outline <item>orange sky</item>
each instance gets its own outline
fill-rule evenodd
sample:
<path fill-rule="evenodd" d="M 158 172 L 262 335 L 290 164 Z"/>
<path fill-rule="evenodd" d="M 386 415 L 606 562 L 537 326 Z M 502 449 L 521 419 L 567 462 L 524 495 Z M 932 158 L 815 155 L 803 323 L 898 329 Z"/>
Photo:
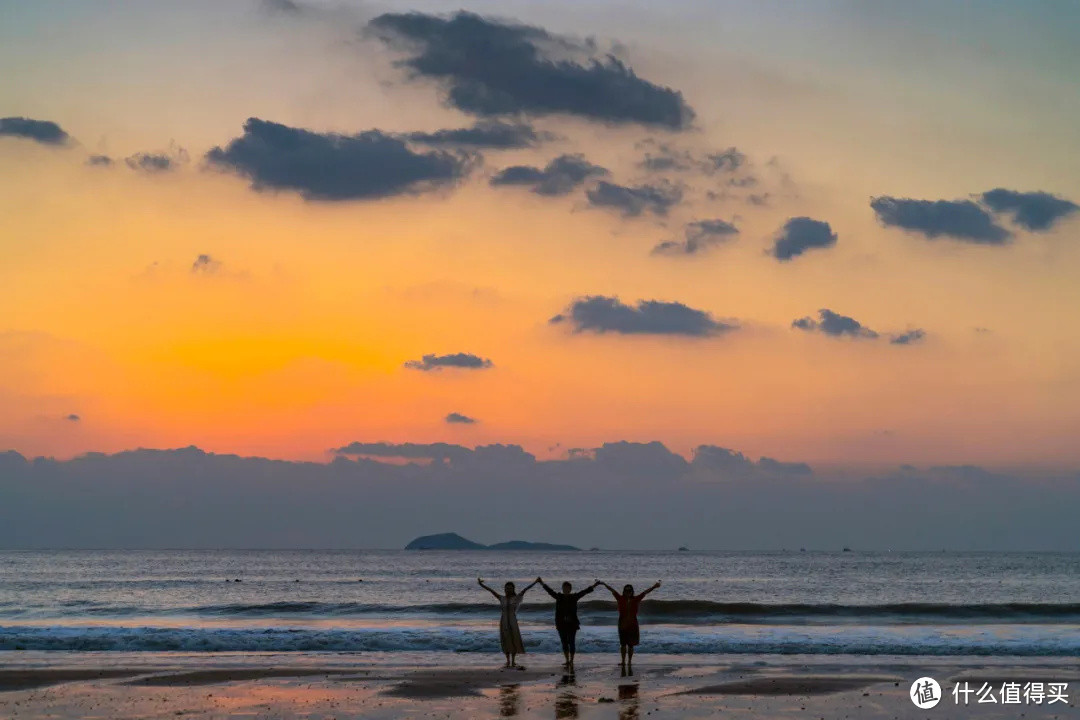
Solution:
<path fill-rule="evenodd" d="M 606 27 L 594 9 L 580 10 L 578 34 L 630 40 L 624 57 L 643 78 L 681 90 L 698 119 L 681 133 L 554 115 L 533 120 L 557 138 L 530 150 L 484 151 L 484 164 L 459 186 L 444 191 L 374 200 L 307 202 L 290 192 L 258 193 L 241 178 L 204 168 L 203 153 L 236 137 L 249 115 L 321 132 L 400 131 L 468 126 L 473 119 L 441 103 L 434 86 L 405 82 L 384 49 L 351 39 L 327 18 L 270 19 L 256 7 L 215 20 L 210 4 L 183 14 L 168 42 L 149 44 L 131 30 L 163 20 L 150 11 L 98 21 L 112 44 L 82 45 L 70 18 L 46 32 L 37 17 L 16 17 L 22 40 L 3 51 L 3 66 L 24 69 L 0 89 L 0 113 L 54 120 L 77 140 L 63 149 L 8 136 L 0 142 L 0 448 L 64 457 L 86 451 L 196 444 L 208 450 L 316 460 L 351 440 L 514 442 L 543 457 L 614 439 L 660 440 L 679 453 L 705 442 L 770 456 L 833 465 L 959 462 L 1069 466 L 1080 462 L 1080 333 L 1073 317 L 1080 304 L 1080 220 L 1067 218 L 1045 233 L 1020 232 L 1002 248 L 925 237 L 880 225 L 867 202 L 875 195 L 955 200 L 999 186 L 1080 199 L 1080 173 L 1052 104 L 1035 87 L 1026 101 L 1001 96 L 990 75 L 1027 68 L 1022 46 L 991 60 L 954 50 L 952 77 L 905 76 L 871 48 L 872 26 L 840 55 L 773 56 L 738 46 L 720 51 L 694 28 L 695 13 L 669 17 L 651 32 L 645 17 Z M 701 177 L 667 218 L 627 218 L 587 205 L 580 193 L 553 199 L 485 182 L 498 169 L 578 151 L 622 182 L 640 181 L 638 141 L 655 136 L 697 153 L 739 146 L 769 203 L 754 207 L 741 196 L 709 200 Z M 675 301 L 739 322 L 741 329 L 717 338 L 577 333 L 546 321 L 583 294 Z M 790 323 L 821 308 L 847 314 L 883 334 L 923 327 L 926 340 L 906 347 L 792 330 Z M 785 219 L 804 215 L 828 221 L 839 238 L 837 245 L 780 263 L 765 252 Z M 740 227 L 737 239 L 694 257 L 657 257 L 649 249 L 700 218 L 725 218 Z M 190 160 L 160 174 L 86 166 L 87 155 L 163 150 L 183 146 Z M 492 369 L 419 372 L 402 365 L 425 354 L 457 351 L 492 359 Z M 516 4 L 499 14 L 539 25 L 555 21 Z M 777 18 L 738 16 L 749 34 L 765 35 Z M 835 40 L 842 26 L 823 17 L 818 40 Z M 212 272 L 192 271 L 200 253 L 215 259 Z M 450 411 L 479 419 L 474 425 L 447 424 Z M 192 33 L 200 14 L 211 28 L 198 43 Z M 887 78 L 895 93 L 870 89 Z"/>

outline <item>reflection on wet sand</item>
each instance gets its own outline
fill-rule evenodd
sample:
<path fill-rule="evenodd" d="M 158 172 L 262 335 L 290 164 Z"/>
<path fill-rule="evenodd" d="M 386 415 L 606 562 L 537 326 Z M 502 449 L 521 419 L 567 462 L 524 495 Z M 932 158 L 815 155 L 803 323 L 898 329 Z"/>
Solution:
<path fill-rule="evenodd" d="M 555 718 L 558 720 L 569 718 L 579 718 L 579 713 L 578 699 L 575 693 L 577 686 L 574 675 L 567 675 L 563 675 L 556 685 Z"/>
<path fill-rule="evenodd" d="M 627 684 L 619 685 L 618 690 L 618 698 L 622 706 L 619 713 L 619 720 L 637 720 L 639 716 L 640 703 L 639 694 L 639 687 L 637 683 Z"/>
<path fill-rule="evenodd" d="M 515 716 L 519 713 L 520 705 L 519 684 L 501 686 L 499 691 L 500 709 L 500 715 L 503 717 L 511 717 Z"/>

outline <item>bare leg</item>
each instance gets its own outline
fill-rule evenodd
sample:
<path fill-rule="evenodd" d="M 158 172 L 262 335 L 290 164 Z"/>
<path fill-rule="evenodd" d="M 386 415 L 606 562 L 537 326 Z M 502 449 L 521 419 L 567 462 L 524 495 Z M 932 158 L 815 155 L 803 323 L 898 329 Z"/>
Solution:
<path fill-rule="evenodd" d="M 505 653 L 506 658 L 506 662 L 505 667 L 508 667 L 507 668 L 511 667 L 511 654 L 509 653 Z"/>
<path fill-rule="evenodd" d="M 627 647 L 627 664 L 628 670 L 632 675 L 632 665 L 634 649 L 633 645 Z"/>
<path fill-rule="evenodd" d="M 621 660 L 620 665 L 625 667 L 626 663 L 627 645 L 620 645 L 620 654 Z"/>

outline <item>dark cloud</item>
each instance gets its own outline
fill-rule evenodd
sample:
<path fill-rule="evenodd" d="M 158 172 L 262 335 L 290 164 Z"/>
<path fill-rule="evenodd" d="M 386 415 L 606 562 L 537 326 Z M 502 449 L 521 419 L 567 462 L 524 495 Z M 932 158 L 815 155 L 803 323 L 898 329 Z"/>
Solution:
<path fill-rule="evenodd" d="M 1021 192 L 1000 188 L 984 192 L 981 197 L 983 203 L 995 212 L 1011 214 L 1013 222 L 1030 231 L 1047 231 L 1059 220 L 1077 211 L 1080 207 L 1071 201 L 1045 192 Z"/>
<path fill-rule="evenodd" d="M 293 0 L 261 0 L 261 6 L 265 11 L 273 13 L 281 13 L 295 15 L 304 12 L 305 6 Z"/>
<path fill-rule="evenodd" d="M 999 245 L 1008 241 L 1010 233 L 996 223 L 993 217 L 984 209 L 971 200 L 940 200 L 934 201 L 882 196 L 872 199 L 870 204 L 882 225 L 893 226 L 919 233 L 930 239 L 946 236 L 972 243 Z"/>
<path fill-rule="evenodd" d="M 548 196 L 565 195 L 580 186 L 587 180 L 594 177 L 606 176 L 609 172 L 604 168 L 589 162 L 580 154 L 564 154 L 552 160 L 543 169 L 531 166 L 511 166 L 499 172 L 491 179 L 490 184 L 494 186 L 527 186 L 535 193 Z"/>
<path fill-rule="evenodd" d="M 85 164 L 92 166 L 107 167 L 112 165 L 114 161 L 111 157 L 106 155 L 97 154 L 95 155 L 90 155 Z"/>
<path fill-rule="evenodd" d="M 125 162 L 129 168 L 145 172 L 154 173 L 166 172 L 171 170 L 177 165 L 177 159 L 167 154 L 161 153 L 137 153 L 126 158 Z"/>
<path fill-rule="evenodd" d="M 600 181 L 586 192 L 589 203 L 595 207 L 610 208 L 618 210 L 624 216 L 637 216 L 646 211 L 665 216 L 669 209 L 682 199 L 682 191 L 679 187 L 666 183 L 625 186 L 605 181 Z"/>
<path fill-rule="evenodd" d="M 353 442 L 348 445 L 334 449 L 333 452 L 339 455 L 392 458 L 397 459 L 444 460 L 459 460 L 466 457 L 472 453 L 470 449 L 456 444 L 440 443 L 396 443 L 374 442 Z"/>
<path fill-rule="evenodd" d="M 713 172 L 734 172 L 740 169 L 746 162 L 746 156 L 734 147 L 731 147 L 723 151 L 716 153 L 710 154 L 706 156 L 707 169 Z"/>
<path fill-rule="evenodd" d="M 450 185 L 466 175 L 472 165 L 470 156 L 445 151 L 413 152 L 402 139 L 374 130 L 352 135 L 314 132 L 250 117 L 244 125 L 244 133 L 224 147 L 214 147 L 205 157 L 213 165 L 233 171 L 250 179 L 252 188 L 258 191 L 283 190 L 298 192 L 305 200 L 337 201 L 388 197 Z"/>
<path fill-rule="evenodd" d="M 878 337 L 877 333 L 861 324 L 853 318 L 836 313 L 828 309 L 820 309 L 818 321 L 810 317 L 803 317 L 792 322 L 792 327 L 800 330 L 820 332 L 835 337 L 849 336 L 848 337 L 873 339 Z"/>
<path fill-rule="evenodd" d="M 414 132 L 404 135 L 408 140 L 426 145 L 504 149 L 533 147 L 549 136 L 536 131 L 532 126 L 525 123 L 494 120 L 482 120 L 467 128 L 443 129 L 432 132 Z"/>
<path fill-rule="evenodd" d="M 503 23 L 463 11 L 447 17 L 417 13 L 380 15 L 369 23 L 369 30 L 386 43 L 411 54 L 401 63 L 416 76 L 438 80 L 446 86 L 448 103 L 463 111 L 481 116 L 527 114 L 568 114 L 605 122 L 623 123 L 630 122 L 679 129 L 688 127 L 694 115 L 678 91 L 640 79 L 627 65 L 610 55 L 597 57 L 593 46 L 550 34 L 540 27 Z M 587 55 L 583 63 L 567 55 Z"/>
<path fill-rule="evenodd" d="M 767 457 L 761 457 L 757 463 L 757 468 L 765 472 L 769 473 L 791 475 L 813 475 L 813 470 L 808 464 L 800 462 L 783 462 Z"/>
<path fill-rule="evenodd" d="M 735 147 L 730 147 L 724 150 L 699 155 L 668 143 L 649 138 L 636 146 L 646 150 L 645 156 L 637 165 L 648 172 L 660 172 L 694 170 L 710 175 L 721 173 L 735 173 L 747 163 L 747 157 Z"/>
<path fill-rule="evenodd" d="M 772 256 L 781 261 L 788 261 L 802 254 L 808 250 L 818 248 L 827 248 L 835 245 L 837 241 L 837 234 L 832 231 L 829 223 L 805 217 L 795 217 L 788 220 L 776 237 L 771 252 Z"/>
<path fill-rule="evenodd" d="M 478 421 L 476 419 L 457 412 L 452 412 L 445 416 L 445 422 L 451 424 L 474 424 Z"/>
<path fill-rule="evenodd" d="M 493 367 L 492 361 L 470 353 L 454 353 L 445 355 L 427 354 L 423 355 L 421 360 L 411 360 L 404 363 L 404 367 L 424 371 L 436 371 L 446 368 L 481 369 L 487 369 Z"/>
<path fill-rule="evenodd" d="M 67 415 L 64 419 L 71 422 L 81 422 L 81 416 L 77 414 L 74 413 Z"/>
<path fill-rule="evenodd" d="M 35 459 L 0 450 L 0 547 L 11 548 L 334 548 L 401 547 L 416 536 L 450 529 L 482 540 L 505 537 L 507 518 L 513 518 L 517 537 L 566 542 L 585 547 L 668 549 L 683 544 L 702 550 L 860 547 L 900 550 L 980 549 L 1076 551 L 1076 518 L 1080 510 L 1080 478 L 1074 470 L 1050 473 L 1041 468 L 1022 475 L 993 474 L 974 468 L 914 468 L 863 475 L 794 472 L 799 463 L 751 462 L 735 450 L 698 450 L 691 464 L 659 443 L 610 442 L 597 449 L 572 453 L 573 459 L 539 460 L 515 445 L 402 444 L 359 442 L 340 447 L 330 462 L 291 461 L 208 453 L 192 448 L 90 454 L 65 460 Z M 146 492 L 148 478 L 154 478 L 154 493 Z M 93 492 L 72 492 L 72 488 L 93 488 Z"/>
<path fill-rule="evenodd" d="M 6 136 L 24 138 L 43 144 L 52 145 L 64 145 L 69 141 L 69 136 L 57 123 L 50 121 L 38 120 L 22 117 L 5 117 L 0 119 L 0 136 Z"/>
<path fill-rule="evenodd" d="M 731 223 L 721 219 L 709 219 L 691 222 L 684 227 L 684 241 L 666 241 L 659 244 L 653 249 L 653 254 L 680 255 L 693 255 L 712 246 L 729 240 L 739 233 L 738 229 Z"/>
<path fill-rule="evenodd" d="M 751 204 L 755 206 L 764 206 L 768 204 L 770 193 L 757 193 L 748 195 L 746 199 Z"/>
<path fill-rule="evenodd" d="M 689 307 L 679 302 L 667 302 L 652 300 L 643 300 L 632 306 L 622 303 L 617 297 L 595 296 L 585 296 L 575 300 L 564 313 L 555 316 L 548 321 L 553 324 L 569 323 L 575 332 L 584 332 L 630 334 L 678 335 L 698 337 L 719 335 L 739 328 L 736 324 L 718 320 L 707 312 Z"/>
<path fill-rule="evenodd" d="M 191 271 L 194 274 L 213 274 L 219 271 L 222 267 L 222 263 L 207 254 L 200 254 L 192 264 Z"/>
<path fill-rule="evenodd" d="M 925 338 L 926 332 L 922 329 L 917 328 L 901 333 L 890 336 L 890 344 L 899 345 L 908 345 L 920 342 Z"/>

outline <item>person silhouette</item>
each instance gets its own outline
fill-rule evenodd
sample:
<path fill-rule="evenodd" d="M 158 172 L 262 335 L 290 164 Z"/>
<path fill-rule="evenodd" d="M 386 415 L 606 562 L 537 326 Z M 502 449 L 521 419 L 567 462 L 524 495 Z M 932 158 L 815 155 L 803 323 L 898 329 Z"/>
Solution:
<path fill-rule="evenodd" d="M 516 614 L 524 595 L 537 581 L 527 586 L 518 594 L 515 590 L 514 582 L 507 582 L 504 586 L 505 595 L 501 595 L 486 585 L 481 578 L 477 578 L 479 585 L 490 593 L 499 601 L 501 610 L 500 625 L 500 641 L 501 649 L 506 657 L 506 668 L 517 667 L 516 656 L 525 652 Z"/>
<path fill-rule="evenodd" d="M 584 596 L 592 592 L 598 586 L 599 581 L 583 590 L 576 593 L 572 592 L 572 585 L 569 581 L 563 583 L 561 592 L 557 593 L 539 577 L 535 581 L 540 583 L 543 588 L 555 601 L 555 623 L 565 660 L 564 667 L 568 670 L 573 671 L 576 649 L 576 635 L 581 626 L 577 613 L 577 603 Z"/>
<path fill-rule="evenodd" d="M 640 642 L 640 634 L 637 616 L 640 603 L 644 597 L 661 586 L 661 581 L 657 581 L 654 585 L 639 594 L 635 595 L 633 586 L 629 584 L 625 585 L 621 594 L 605 582 L 596 581 L 611 592 L 616 601 L 619 615 L 618 625 L 621 665 L 622 669 L 632 674 L 632 664 L 634 649 Z"/>

